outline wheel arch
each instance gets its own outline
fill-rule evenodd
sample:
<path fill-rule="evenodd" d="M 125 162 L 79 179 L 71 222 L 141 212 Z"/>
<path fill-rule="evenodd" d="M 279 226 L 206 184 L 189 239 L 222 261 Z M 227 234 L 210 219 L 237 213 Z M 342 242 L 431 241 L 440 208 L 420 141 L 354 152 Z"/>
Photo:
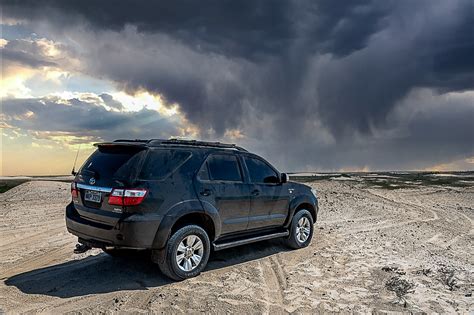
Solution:
<path fill-rule="evenodd" d="M 304 209 L 308 210 L 311 214 L 314 224 L 317 220 L 318 210 L 318 204 L 316 198 L 313 196 L 304 195 L 300 195 L 292 200 L 289 207 L 289 217 L 285 223 L 285 227 L 288 227 L 291 223 L 291 221 L 296 212 L 300 211 L 300 210 Z"/>
<path fill-rule="evenodd" d="M 152 248 L 157 249 L 163 248 L 170 237 L 177 229 L 187 224 L 194 224 L 203 228 L 208 234 L 211 242 L 215 240 L 220 234 L 220 219 L 217 210 L 209 204 L 202 203 L 198 200 L 189 200 L 191 201 L 181 202 L 171 208 L 163 218 L 154 237 Z"/>
<path fill-rule="evenodd" d="M 313 221 L 313 223 L 315 223 L 317 219 L 317 213 L 315 207 L 311 204 L 307 202 L 303 202 L 296 207 L 294 211 L 294 215 L 301 210 L 305 210 L 309 211 L 312 217 Z"/>
<path fill-rule="evenodd" d="M 201 212 L 192 212 L 184 215 L 178 218 L 173 225 L 170 231 L 170 235 L 173 235 L 176 231 L 185 226 L 190 225 L 196 225 L 204 229 L 208 235 L 210 240 L 214 240 L 215 236 L 215 228 L 214 223 L 211 217 L 205 213 Z"/>

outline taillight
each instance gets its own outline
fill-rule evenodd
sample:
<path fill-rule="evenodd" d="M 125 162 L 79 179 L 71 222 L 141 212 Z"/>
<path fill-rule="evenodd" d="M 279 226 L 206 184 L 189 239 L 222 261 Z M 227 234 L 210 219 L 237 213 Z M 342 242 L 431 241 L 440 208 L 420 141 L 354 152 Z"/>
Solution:
<path fill-rule="evenodd" d="M 147 189 L 113 189 L 109 197 L 108 203 L 111 205 L 130 206 L 137 205 L 141 203 L 145 197 L 147 193 Z"/>
<path fill-rule="evenodd" d="M 114 189 L 111 193 L 109 197 L 108 203 L 112 205 L 123 205 L 123 196 L 124 190 L 122 189 Z"/>
<path fill-rule="evenodd" d="M 72 182 L 71 185 L 71 194 L 73 199 L 77 199 L 79 195 L 79 190 L 78 190 L 75 182 Z"/>

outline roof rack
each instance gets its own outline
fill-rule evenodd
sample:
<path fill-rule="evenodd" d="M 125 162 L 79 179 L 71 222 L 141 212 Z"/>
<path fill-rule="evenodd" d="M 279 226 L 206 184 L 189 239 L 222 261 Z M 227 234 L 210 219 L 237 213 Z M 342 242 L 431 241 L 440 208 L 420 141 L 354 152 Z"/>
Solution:
<path fill-rule="evenodd" d="M 147 143 L 151 141 L 151 140 L 135 139 L 134 140 L 128 139 L 119 139 L 112 141 L 115 142 L 132 142 Z"/>
<path fill-rule="evenodd" d="M 152 139 L 148 141 L 151 144 L 162 145 L 160 144 L 169 145 L 186 145 L 191 146 L 212 147 L 219 148 L 234 149 L 239 151 L 248 152 L 247 150 L 235 144 L 227 144 L 219 142 L 211 142 L 195 140 L 189 140 L 177 139 L 174 138 L 166 140 L 160 139 Z"/>

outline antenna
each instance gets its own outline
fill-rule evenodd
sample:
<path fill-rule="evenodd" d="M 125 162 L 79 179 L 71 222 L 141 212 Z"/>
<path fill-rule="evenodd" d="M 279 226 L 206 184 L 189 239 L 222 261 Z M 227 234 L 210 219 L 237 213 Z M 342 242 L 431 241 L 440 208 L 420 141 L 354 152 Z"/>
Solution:
<path fill-rule="evenodd" d="M 81 144 L 79 144 L 78 150 L 77 150 L 74 162 L 72 171 L 71 172 L 72 175 L 76 175 L 78 173 L 75 171 L 75 167 L 77 160 L 78 156 L 81 146 Z"/>

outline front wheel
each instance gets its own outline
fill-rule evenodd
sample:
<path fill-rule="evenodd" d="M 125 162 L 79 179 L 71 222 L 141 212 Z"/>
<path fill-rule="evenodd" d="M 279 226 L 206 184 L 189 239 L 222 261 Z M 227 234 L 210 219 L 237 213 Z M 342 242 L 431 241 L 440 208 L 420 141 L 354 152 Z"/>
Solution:
<path fill-rule="evenodd" d="M 207 264 L 210 253 L 210 243 L 209 238 L 205 230 L 196 225 L 189 225 L 183 227 L 175 232 L 168 241 L 164 249 L 153 251 L 152 256 L 153 261 L 157 263 L 163 274 L 174 280 L 179 281 L 199 275 Z"/>
<path fill-rule="evenodd" d="M 309 211 L 305 210 L 299 210 L 294 216 L 291 223 L 290 228 L 290 236 L 286 239 L 286 243 L 290 248 L 297 249 L 302 248 L 308 246 L 311 241 L 313 234 L 314 229 L 312 216 Z"/>

